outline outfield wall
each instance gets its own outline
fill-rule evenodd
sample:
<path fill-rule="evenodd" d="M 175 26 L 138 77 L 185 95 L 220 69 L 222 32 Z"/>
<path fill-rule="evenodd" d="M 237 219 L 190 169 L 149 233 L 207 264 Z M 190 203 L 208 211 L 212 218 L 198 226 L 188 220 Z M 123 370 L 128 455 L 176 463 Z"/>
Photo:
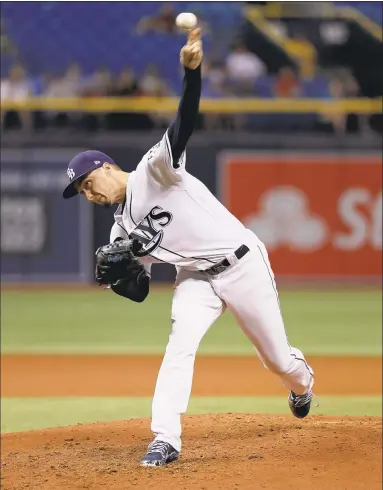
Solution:
<path fill-rule="evenodd" d="M 187 152 L 188 170 L 204 182 L 210 190 L 222 200 L 236 216 L 257 233 L 266 243 L 276 275 L 283 280 L 379 281 L 381 277 L 382 222 L 382 156 L 377 142 L 354 138 L 341 140 L 325 136 L 293 138 L 281 135 L 260 138 L 242 134 L 205 134 L 194 136 Z M 92 282 L 94 250 L 108 240 L 114 211 L 91 206 L 82 199 L 63 201 L 61 191 L 67 181 L 66 168 L 68 161 L 79 151 L 94 147 L 109 153 L 124 170 L 132 171 L 143 154 L 160 138 L 159 133 L 126 136 L 73 138 L 73 146 L 68 146 L 68 138 L 52 140 L 43 147 L 39 137 L 17 146 L 8 141 L 1 154 L 1 221 L 2 225 L 1 242 L 2 257 L 1 270 L 3 282 Z M 171 266 L 153 267 L 153 280 L 167 282 L 173 280 L 175 269 Z"/>

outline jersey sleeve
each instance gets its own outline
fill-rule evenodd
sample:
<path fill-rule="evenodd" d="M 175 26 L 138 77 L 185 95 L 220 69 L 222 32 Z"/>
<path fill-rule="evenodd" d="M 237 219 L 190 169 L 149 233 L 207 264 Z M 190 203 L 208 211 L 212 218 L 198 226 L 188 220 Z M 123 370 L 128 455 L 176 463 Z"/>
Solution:
<path fill-rule="evenodd" d="M 128 235 L 122 227 L 116 222 L 115 222 L 112 227 L 111 229 L 110 236 L 110 243 L 112 243 L 118 239 L 127 239 L 129 238 Z"/>
<path fill-rule="evenodd" d="M 190 69 L 185 66 L 184 74 L 182 95 L 179 104 L 176 117 L 169 127 L 161 141 L 150 150 L 146 155 L 147 161 L 147 169 L 151 178 L 160 184 L 167 188 L 182 185 L 182 181 L 185 174 L 185 164 L 186 158 L 185 149 L 194 129 L 198 116 L 199 107 L 201 92 L 201 65 L 194 69 Z"/>
<path fill-rule="evenodd" d="M 111 229 L 110 236 L 110 243 L 112 243 L 117 240 L 122 239 L 128 239 L 129 237 L 127 233 L 125 231 L 119 224 L 115 222 L 112 227 Z M 139 262 L 143 265 L 147 274 L 150 279 L 151 275 L 151 263 L 148 262 L 145 257 L 141 257 L 143 258 L 139 258 Z"/>
<path fill-rule="evenodd" d="M 150 178 L 154 180 L 161 185 L 168 188 L 178 185 L 182 182 L 185 170 L 186 158 L 186 151 L 183 152 L 177 162 L 173 162 L 173 158 L 169 139 L 168 132 L 167 130 L 161 141 L 150 149 L 146 156 L 146 160 L 147 170 Z"/>

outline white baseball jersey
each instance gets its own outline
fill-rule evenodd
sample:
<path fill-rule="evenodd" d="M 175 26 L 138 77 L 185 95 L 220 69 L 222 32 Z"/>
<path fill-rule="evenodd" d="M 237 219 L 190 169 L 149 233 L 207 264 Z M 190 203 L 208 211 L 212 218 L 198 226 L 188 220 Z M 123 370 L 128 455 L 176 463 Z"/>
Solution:
<path fill-rule="evenodd" d="M 297 395 L 309 401 L 314 380 L 312 371 L 300 350 L 289 345 L 283 323 L 274 277 L 264 244 L 223 206 L 200 181 L 187 172 L 185 166 L 186 157 L 184 152 L 178 162 L 173 162 L 168 133 L 144 156 L 134 172 L 130 174 L 127 182 L 125 202 L 117 208 L 111 235 L 111 243 L 118 237 L 138 238 L 144 245 L 147 255 L 141 260 L 148 272 L 153 262 L 164 262 L 174 264 L 177 269 L 171 312 L 171 333 L 157 380 L 152 406 L 152 422 L 151 427 L 157 441 L 166 442 L 177 451 L 181 451 L 181 415 L 186 412 L 191 391 L 195 356 L 202 339 L 210 327 L 227 308 L 231 310 L 244 333 L 248 337 L 265 366 L 278 375 L 285 386 Z M 220 261 L 225 257 L 230 265 L 222 272 L 212 276 L 202 272 Z M 247 253 L 239 258 L 232 253 L 243 244 L 248 246 Z M 190 98 L 198 97 L 192 81 L 186 80 L 190 87 Z"/>
<path fill-rule="evenodd" d="M 243 224 L 228 211 L 214 196 L 203 183 L 187 172 L 185 168 L 186 154 L 182 154 L 178 164 L 174 165 L 167 131 L 162 140 L 145 154 L 135 171 L 130 173 L 126 190 L 126 202 L 118 207 L 114 215 L 115 219 L 110 238 L 112 243 L 118 236 L 125 237 L 138 238 L 144 245 L 148 255 L 141 260 L 144 265 L 165 262 L 191 270 L 205 270 L 221 260 L 244 243 L 247 231 Z"/>

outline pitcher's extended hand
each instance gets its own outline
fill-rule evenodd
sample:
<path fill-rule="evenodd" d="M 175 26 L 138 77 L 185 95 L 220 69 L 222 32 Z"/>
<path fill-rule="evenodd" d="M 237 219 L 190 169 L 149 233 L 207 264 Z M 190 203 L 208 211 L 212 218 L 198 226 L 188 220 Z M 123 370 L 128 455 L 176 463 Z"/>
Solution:
<path fill-rule="evenodd" d="M 195 28 L 190 31 L 188 37 L 186 45 L 181 49 L 180 56 L 180 60 L 182 65 L 187 68 L 194 70 L 201 64 L 203 56 L 202 44 L 201 35 L 201 28 Z"/>

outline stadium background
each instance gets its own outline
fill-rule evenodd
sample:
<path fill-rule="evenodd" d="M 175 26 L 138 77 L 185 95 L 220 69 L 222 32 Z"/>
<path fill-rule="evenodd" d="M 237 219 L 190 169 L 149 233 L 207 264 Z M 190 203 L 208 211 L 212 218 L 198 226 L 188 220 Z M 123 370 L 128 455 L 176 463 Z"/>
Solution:
<path fill-rule="evenodd" d="M 187 151 L 188 170 L 202 180 L 225 204 L 266 242 L 276 277 L 289 339 L 308 355 L 318 376 L 319 415 L 381 415 L 381 332 L 382 166 L 381 145 L 382 123 L 382 2 L 199 2 L 163 4 L 159 2 L 3 2 L 1 8 L 2 142 L 1 147 L 2 433 L 74 424 L 149 416 L 151 395 L 169 332 L 173 266 L 154 266 L 152 294 L 141 306 L 93 287 L 94 249 L 108 241 L 114 210 L 92 207 L 78 198 L 66 203 L 61 197 L 68 161 L 79 151 L 94 147 L 111 155 L 127 172 L 134 169 L 141 157 L 160 137 L 174 114 L 182 82 L 178 56 L 186 35 L 172 29 L 174 14 L 186 10 L 197 13 L 204 29 L 205 67 L 201 118 Z M 288 410 L 283 388 L 262 367 L 230 314 L 223 316 L 202 341 L 196 364 L 196 378 L 188 414 L 231 412 L 285 414 Z M 229 54 L 238 53 L 239 43 L 256 56 L 260 73 L 243 79 L 227 69 Z M 22 468 L 8 454 L 8 484 Z M 372 479 L 366 488 L 376 488 Z"/>

